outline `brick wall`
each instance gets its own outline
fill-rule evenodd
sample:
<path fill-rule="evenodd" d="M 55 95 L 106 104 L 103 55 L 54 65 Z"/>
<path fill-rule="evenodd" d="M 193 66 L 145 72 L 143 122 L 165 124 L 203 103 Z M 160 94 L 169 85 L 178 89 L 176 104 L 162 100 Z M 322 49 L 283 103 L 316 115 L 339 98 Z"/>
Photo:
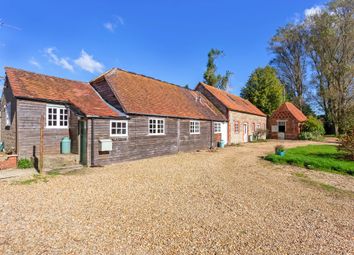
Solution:
<path fill-rule="evenodd" d="M 16 168 L 17 166 L 17 155 L 9 155 L 6 160 L 2 161 L 0 161 L 0 170 L 2 170 L 12 168 Z"/>
<path fill-rule="evenodd" d="M 269 124 L 270 136 L 273 139 L 278 139 L 278 132 L 272 132 L 272 126 L 278 126 L 278 121 L 285 121 L 286 125 L 285 126 L 285 139 L 292 139 L 290 140 L 298 139 L 298 137 L 300 133 L 300 129 L 301 123 L 298 122 L 289 111 L 279 111 L 274 114 L 269 120 Z"/>

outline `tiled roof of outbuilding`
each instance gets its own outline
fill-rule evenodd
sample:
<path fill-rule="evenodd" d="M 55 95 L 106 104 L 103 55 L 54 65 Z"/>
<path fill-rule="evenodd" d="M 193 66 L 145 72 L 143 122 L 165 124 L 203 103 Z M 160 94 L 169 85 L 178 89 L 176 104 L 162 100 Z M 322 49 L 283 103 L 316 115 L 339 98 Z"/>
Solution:
<path fill-rule="evenodd" d="M 92 81 L 91 83 L 104 78 L 111 88 L 126 114 L 134 114 L 151 115 L 197 119 L 224 121 L 227 120 L 212 103 L 203 96 L 200 92 L 191 90 L 153 78 L 123 70 L 114 68 Z"/>
<path fill-rule="evenodd" d="M 280 106 L 272 115 L 272 116 L 279 112 L 287 111 L 291 113 L 294 118 L 299 122 L 303 122 L 307 120 L 307 117 L 303 114 L 301 110 L 298 109 L 295 105 L 290 102 L 286 102 Z"/>
<path fill-rule="evenodd" d="M 5 67 L 6 75 L 15 97 L 37 100 L 43 100 L 67 103 L 71 104 L 87 116 L 110 117 L 117 117 L 122 116 L 122 114 L 106 103 L 88 83 L 60 78 L 31 72 L 19 69 L 9 67 Z"/>
<path fill-rule="evenodd" d="M 263 116 L 267 116 L 261 111 L 257 107 L 247 100 L 227 92 L 201 82 L 197 85 L 200 86 L 204 86 L 204 88 L 208 91 L 216 98 L 227 108 L 230 110 L 235 111 L 247 113 L 255 115 Z"/>

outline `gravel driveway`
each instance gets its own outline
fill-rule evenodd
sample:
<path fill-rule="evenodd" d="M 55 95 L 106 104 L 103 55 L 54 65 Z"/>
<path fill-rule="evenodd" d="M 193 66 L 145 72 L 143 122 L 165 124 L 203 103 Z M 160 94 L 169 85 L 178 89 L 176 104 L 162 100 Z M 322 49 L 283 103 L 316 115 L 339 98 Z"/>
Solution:
<path fill-rule="evenodd" d="M 200 152 L 186 153 L 112 165 L 107 167 L 82 170 L 72 174 L 53 177 L 49 181 L 23 185 L 0 181 L 0 254 L 351 254 L 354 250 L 354 201 L 353 192 L 336 189 L 324 189 L 314 184 L 321 180 L 333 180 L 340 187 L 354 187 L 354 178 L 324 173 L 313 172 L 294 167 L 273 165 L 259 158 L 274 149 L 275 141 L 227 148 L 216 152 Z M 304 144 L 303 142 L 285 142 L 286 147 Z M 310 181 L 302 181 L 304 175 Z"/>

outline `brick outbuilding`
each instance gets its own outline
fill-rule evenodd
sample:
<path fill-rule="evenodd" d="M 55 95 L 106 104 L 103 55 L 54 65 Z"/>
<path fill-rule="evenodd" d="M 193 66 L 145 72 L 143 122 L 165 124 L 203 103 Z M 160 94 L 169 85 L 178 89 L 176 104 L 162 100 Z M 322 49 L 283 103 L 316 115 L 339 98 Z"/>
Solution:
<path fill-rule="evenodd" d="M 275 139 L 298 139 L 299 135 L 301 131 L 301 124 L 307 120 L 307 118 L 296 106 L 289 102 L 285 102 L 275 111 L 273 113 L 269 119 L 270 138 Z"/>

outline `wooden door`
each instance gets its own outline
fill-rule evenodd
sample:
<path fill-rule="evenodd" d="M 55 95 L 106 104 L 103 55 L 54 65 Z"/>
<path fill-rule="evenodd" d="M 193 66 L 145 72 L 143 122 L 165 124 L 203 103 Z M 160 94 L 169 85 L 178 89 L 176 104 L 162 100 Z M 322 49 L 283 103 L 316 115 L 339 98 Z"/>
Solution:
<path fill-rule="evenodd" d="M 244 140 L 243 138 L 244 142 L 248 142 L 248 124 L 246 123 L 245 122 L 243 126 L 244 132 L 243 131 L 244 135 Z"/>
<path fill-rule="evenodd" d="M 82 120 L 79 122 L 80 126 L 80 163 L 84 165 L 87 165 L 87 122 L 83 120 Z"/>

